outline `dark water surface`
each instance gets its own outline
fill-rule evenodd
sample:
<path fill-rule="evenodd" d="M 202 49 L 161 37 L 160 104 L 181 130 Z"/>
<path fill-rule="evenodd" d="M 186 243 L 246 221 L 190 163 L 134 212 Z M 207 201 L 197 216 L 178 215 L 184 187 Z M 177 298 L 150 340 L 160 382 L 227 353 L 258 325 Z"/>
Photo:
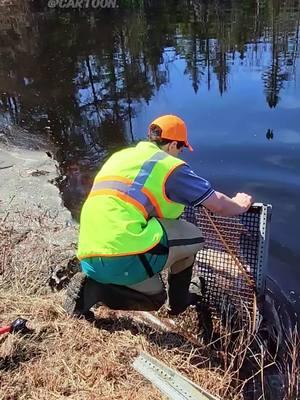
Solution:
<path fill-rule="evenodd" d="M 0 7 L 0 125 L 21 125 L 35 134 L 43 133 L 56 144 L 55 156 L 59 161 L 63 177 L 60 182 L 64 201 L 76 216 L 94 175 L 105 158 L 113 151 L 144 137 L 148 123 L 162 113 L 174 113 L 180 115 L 187 123 L 190 139 L 195 151 L 191 154 L 185 153 L 184 157 L 199 174 L 210 180 L 216 189 L 232 195 L 238 191 L 250 192 L 257 201 L 273 204 L 273 212 L 269 269 L 271 277 L 283 290 L 293 304 L 300 310 L 300 245 L 299 241 L 300 203 L 300 2 L 295 0 L 169 1 L 119 1 L 119 8 L 112 10 L 50 10 L 46 3 L 18 1 L 12 6 Z"/>

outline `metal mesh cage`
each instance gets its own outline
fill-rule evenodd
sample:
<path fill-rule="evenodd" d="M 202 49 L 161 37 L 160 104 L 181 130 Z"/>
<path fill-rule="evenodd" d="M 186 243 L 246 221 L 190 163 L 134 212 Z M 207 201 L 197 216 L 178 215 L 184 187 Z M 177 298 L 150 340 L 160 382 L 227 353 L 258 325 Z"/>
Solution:
<path fill-rule="evenodd" d="M 238 311 L 243 320 L 249 319 L 249 315 L 255 314 L 256 321 L 259 316 L 256 306 L 256 299 L 264 292 L 265 274 L 267 259 L 269 236 L 269 224 L 271 213 L 271 205 L 254 204 L 247 213 L 236 217 L 223 217 L 215 215 L 201 207 L 197 208 L 187 207 L 183 216 L 184 219 L 197 225 L 202 231 L 205 241 L 203 249 L 197 253 L 194 268 L 194 274 L 202 276 L 206 284 L 205 300 L 209 305 L 216 317 L 220 317 L 222 313 L 227 312 L 229 308 L 234 311 Z M 251 284 L 251 280 L 255 284 L 256 294 Z"/>

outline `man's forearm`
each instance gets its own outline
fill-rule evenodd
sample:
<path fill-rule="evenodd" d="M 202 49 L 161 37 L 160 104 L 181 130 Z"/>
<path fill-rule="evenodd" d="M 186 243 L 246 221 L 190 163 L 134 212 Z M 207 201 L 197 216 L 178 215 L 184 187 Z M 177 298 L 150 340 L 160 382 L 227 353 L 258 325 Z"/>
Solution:
<path fill-rule="evenodd" d="M 204 206 L 213 212 L 222 216 L 234 216 L 243 213 L 248 209 L 251 204 L 239 204 L 239 199 L 236 200 L 235 198 L 232 199 L 222 193 L 218 192 L 214 192 L 209 198 L 202 203 Z"/>

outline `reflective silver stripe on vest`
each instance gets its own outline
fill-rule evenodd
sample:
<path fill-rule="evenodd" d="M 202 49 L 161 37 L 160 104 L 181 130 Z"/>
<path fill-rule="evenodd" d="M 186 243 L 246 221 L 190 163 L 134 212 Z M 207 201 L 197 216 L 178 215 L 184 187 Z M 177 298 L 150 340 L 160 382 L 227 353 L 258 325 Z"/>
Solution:
<path fill-rule="evenodd" d="M 137 185 L 144 186 L 145 183 L 158 161 L 160 161 L 167 157 L 168 155 L 167 153 L 162 151 L 158 151 L 147 160 L 144 162 L 139 172 L 134 181 L 134 185 Z"/>
<path fill-rule="evenodd" d="M 149 198 L 142 192 L 133 185 L 117 181 L 102 181 L 98 182 L 95 182 L 91 192 L 103 189 L 108 189 L 117 190 L 124 194 L 129 196 L 139 202 L 146 210 L 149 216 L 154 216 L 156 215 L 154 207 Z"/>
<path fill-rule="evenodd" d="M 154 206 L 151 201 L 142 191 L 144 187 L 145 183 L 158 161 L 162 160 L 168 156 L 168 154 L 162 151 L 158 151 L 147 160 L 143 164 L 139 172 L 134 180 L 132 184 L 127 184 L 122 182 L 116 181 L 105 181 L 95 182 L 93 186 L 92 191 L 103 189 L 114 189 L 119 191 L 131 197 L 143 205 L 147 212 L 149 216 L 158 216 Z"/>

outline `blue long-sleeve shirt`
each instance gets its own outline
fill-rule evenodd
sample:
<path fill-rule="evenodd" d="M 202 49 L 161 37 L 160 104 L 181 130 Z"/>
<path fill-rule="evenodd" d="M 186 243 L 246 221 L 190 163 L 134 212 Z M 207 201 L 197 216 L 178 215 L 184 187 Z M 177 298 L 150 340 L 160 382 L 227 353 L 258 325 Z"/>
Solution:
<path fill-rule="evenodd" d="M 188 164 L 184 164 L 179 166 L 171 173 L 166 182 L 166 193 L 170 200 L 183 204 L 186 206 L 194 206 L 199 205 L 214 193 L 214 190 L 211 185 L 209 181 L 199 176 L 192 170 Z"/>

